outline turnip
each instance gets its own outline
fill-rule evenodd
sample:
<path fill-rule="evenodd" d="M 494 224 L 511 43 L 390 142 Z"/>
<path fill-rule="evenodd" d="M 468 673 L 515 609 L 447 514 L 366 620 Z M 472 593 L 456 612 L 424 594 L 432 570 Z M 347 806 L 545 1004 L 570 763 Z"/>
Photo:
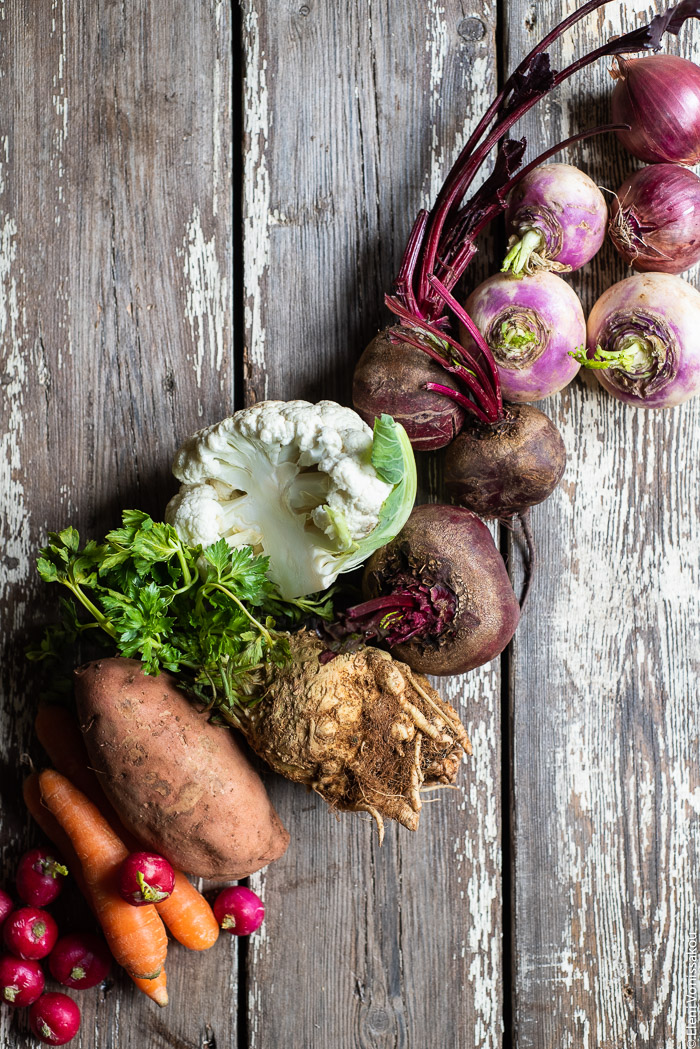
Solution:
<path fill-rule="evenodd" d="M 602 193 L 587 175 L 572 165 L 553 163 L 539 166 L 518 182 L 510 196 L 506 213 L 507 228 L 510 235 L 509 250 L 501 269 L 517 274 L 528 274 L 543 270 L 572 271 L 584 266 L 599 250 L 604 240 L 607 222 L 607 207 Z"/>
<path fill-rule="evenodd" d="M 411 397 L 421 389 L 441 394 L 458 404 L 488 439 L 475 446 L 486 454 L 478 472 L 483 477 L 506 460 L 512 469 L 516 447 L 523 458 L 517 468 L 522 475 L 520 502 L 532 505 L 547 497 L 561 476 L 561 445 L 548 464 L 543 449 L 533 449 L 527 442 L 541 428 L 524 428 L 511 407 L 503 403 L 497 367 L 490 349 L 452 293 L 477 250 L 476 237 L 504 209 L 510 194 L 555 152 L 588 135 L 621 129 L 619 125 L 595 128 L 560 143 L 518 171 L 527 143 L 506 138 L 512 127 L 539 100 L 573 74 L 599 58 L 657 49 L 665 30 L 677 33 L 687 18 L 695 16 L 690 6 L 677 8 L 624 35 L 604 43 L 558 72 L 552 71 L 547 49 L 578 20 L 602 5 L 606 0 L 593 0 L 572 13 L 536 45 L 513 72 L 478 123 L 446 179 L 430 212 L 422 210 L 415 220 L 391 295 L 384 299 L 399 323 L 385 333 L 397 348 L 408 346 L 421 350 L 452 377 L 450 384 L 417 378 Z M 379 410 L 391 415 L 407 398 L 392 389 L 387 367 L 378 365 L 370 387 L 381 395 L 365 404 L 366 379 L 359 385 L 354 406 L 368 419 Z M 451 316 L 463 324 L 474 341 L 475 351 L 464 349 L 450 335 Z M 493 170 L 474 193 L 466 197 L 475 178 L 494 146 L 498 148 Z M 509 505 L 497 506 L 489 499 L 492 514 L 506 517 L 511 511 Z M 509 442 L 508 455 L 496 454 L 493 445 L 502 439 Z M 486 481 L 492 493 L 505 486 L 497 475 Z M 427 418 L 422 423 L 431 433 L 440 427 L 440 420 Z M 388 369 L 395 368 L 395 357 L 388 360 Z M 411 439 L 421 441 L 420 430 Z M 531 479 L 531 491 L 523 491 Z M 515 430 L 517 441 L 508 433 Z"/>
<path fill-rule="evenodd" d="M 40 965 L 37 961 L 20 959 L 5 954 L 0 959 L 0 998 L 5 1002 L 16 1007 L 22 1007 L 30 1005 L 39 998 L 44 989 L 44 975 Z"/>
<path fill-rule="evenodd" d="M 494 275 L 478 286 L 468 297 L 465 308 L 491 349 L 498 368 L 503 397 L 510 402 L 528 402 L 544 398 L 563 389 L 574 377 L 579 369 L 578 363 L 570 354 L 585 343 L 586 325 L 582 307 L 577 295 L 565 281 L 549 272 L 539 271 L 532 276 L 519 279 L 501 274 Z M 475 351 L 474 339 L 462 328 L 461 339 L 469 351 Z"/>
<path fill-rule="evenodd" d="M 79 933 L 63 936 L 56 944 L 49 957 L 49 968 L 52 976 L 61 984 L 76 989 L 88 989 L 101 983 L 110 973 L 112 957 L 104 940 L 92 934 Z"/>
<path fill-rule="evenodd" d="M 78 1032 L 80 1025 L 80 1010 L 76 1003 L 65 994 L 58 992 L 43 994 L 30 1008 L 29 1021 L 32 1032 L 44 1043 L 52 1046 L 63 1045 L 73 1039 Z"/>
<path fill-rule="evenodd" d="M 680 404 L 700 392 L 700 292 L 678 276 L 662 273 L 647 273 L 633 276 L 613 285 L 595 303 L 588 320 L 588 355 L 581 360 L 584 366 L 594 369 L 597 378 L 609 393 L 624 402 L 646 408 L 663 408 Z"/>
<path fill-rule="evenodd" d="M 10 952 L 19 958 L 35 960 L 43 958 L 54 948 L 58 935 L 58 928 L 53 918 L 47 911 L 34 907 L 24 907 L 13 912 L 6 921 L 3 927 L 3 938 L 5 945 Z"/>
<path fill-rule="evenodd" d="M 239 936 L 249 935 L 260 927 L 264 918 L 265 911 L 262 901 L 253 891 L 246 887 L 241 885 L 225 888 L 219 893 L 213 905 L 214 914 L 221 928 L 229 933 Z"/>
<path fill-rule="evenodd" d="M 68 874 L 67 868 L 58 860 L 53 852 L 44 848 L 35 848 L 23 855 L 18 866 L 16 880 L 17 892 L 24 902 L 41 908 L 54 901 L 62 890 L 63 880 Z"/>

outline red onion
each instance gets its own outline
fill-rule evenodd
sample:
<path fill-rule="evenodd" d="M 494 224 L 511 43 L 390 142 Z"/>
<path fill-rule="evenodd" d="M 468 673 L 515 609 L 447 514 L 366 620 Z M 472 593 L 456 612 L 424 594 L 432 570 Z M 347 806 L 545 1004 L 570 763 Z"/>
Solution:
<path fill-rule="evenodd" d="M 621 257 L 636 270 L 679 274 L 700 260 L 700 178 L 692 171 L 678 165 L 665 163 L 646 167 L 636 172 L 623 183 L 612 205 L 609 232 L 610 238 Z"/>
<path fill-rule="evenodd" d="M 639 159 L 649 162 L 669 162 L 691 165 L 700 162 L 700 68 L 688 60 L 668 54 L 660 54 L 642 58 L 628 59 L 617 56 L 611 74 L 617 82 L 612 98 L 612 115 L 614 123 L 628 123 L 631 130 L 616 132 L 618 139 L 627 150 Z"/>

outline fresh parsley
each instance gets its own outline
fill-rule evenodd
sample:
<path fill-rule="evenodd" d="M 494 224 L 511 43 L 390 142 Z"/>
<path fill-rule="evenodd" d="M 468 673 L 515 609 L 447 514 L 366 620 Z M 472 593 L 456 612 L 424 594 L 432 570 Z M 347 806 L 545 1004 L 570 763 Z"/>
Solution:
<path fill-rule="evenodd" d="M 146 673 L 157 674 L 162 668 L 178 675 L 184 686 L 208 706 L 216 706 L 234 722 L 236 707 L 253 705 L 260 700 L 269 668 L 284 665 L 289 658 L 289 629 L 310 618 L 333 618 L 333 593 L 286 602 L 267 576 L 268 558 L 254 553 L 250 547 L 231 548 L 223 538 L 208 548 L 186 546 L 170 525 L 154 521 L 141 511 L 124 511 L 121 526 L 108 533 L 103 543 L 91 541 L 81 548 L 78 532 L 72 527 L 48 535 L 48 543 L 41 551 L 36 565 L 43 582 L 63 584 L 70 594 L 60 600 L 61 623 L 48 628 L 41 642 L 26 653 L 31 660 L 57 662 L 76 646 L 87 630 L 106 635 L 113 648 L 122 656 L 142 659 Z"/>

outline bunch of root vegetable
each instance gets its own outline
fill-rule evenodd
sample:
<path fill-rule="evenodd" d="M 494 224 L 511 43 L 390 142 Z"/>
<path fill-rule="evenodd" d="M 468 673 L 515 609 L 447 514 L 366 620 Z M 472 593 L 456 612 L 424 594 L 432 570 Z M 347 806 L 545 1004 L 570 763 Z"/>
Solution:
<path fill-rule="evenodd" d="M 634 104 L 617 105 L 618 123 L 583 132 L 551 148 L 519 170 L 527 143 L 506 138 L 511 128 L 536 102 L 579 70 L 601 58 L 658 49 L 664 32 L 677 34 L 686 19 L 698 16 L 698 4 L 685 0 L 633 31 L 603 44 L 558 72 L 550 68 L 548 49 L 559 36 L 606 0 L 591 0 L 553 29 L 516 68 L 480 121 L 446 179 L 431 212 L 421 211 L 415 221 L 388 306 L 399 322 L 378 335 L 366 349 L 356 368 L 353 395 L 355 406 L 367 421 L 383 410 L 403 422 L 415 449 L 429 450 L 448 446 L 445 466 L 447 487 L 456 500 L 485 517 L 508 517 L 544 500 L 563 476 L 565 456 L 561 437 L 551 421 L 527 402 L 561 389 L 579 369 L 568 353 L 585 341 L 584 317 L 572 291 L 549 270 L 565 271 L 578 268 L 597 252 L 605 233 L 605 208 L 599 191 L 587 177 L 565 165 L 543 165 L 552 155 L 581 138 L 613 129 L 624 133 Z M 667 333 L 646 318 L 640 329 L 606 332 L 605 359 L 599 355 L 595 367 L 616 365 L 630 374 L 606 384 L 625 398 L 645 404 L 645 392 L 658 393 L 657 375 L 668 386 L 671 352 L 659 347 Z M 512 239 L 504 269 L 512 272 L 487 281 L 463 307 L 453 292 L 476 252 L 476 236 L 507 207 Z M 477 191 L 466 197 L 478 172 L 495 146 L 498 153 L 491 173 Z M 688 395 L 689 381 L 678 375 L 683 390 L 666 400 L 650 398 L 648 404 L 674 403 Z M 542 332 L 559 329 L 559 338 L 545 339 Z M 461 343 L 450 327 L 455 321 L 461 326 Z M 627 356 L 612 358 L 611 354 L 621 348 Z M 512 274 L 536 274 L 517 281 Z"/>

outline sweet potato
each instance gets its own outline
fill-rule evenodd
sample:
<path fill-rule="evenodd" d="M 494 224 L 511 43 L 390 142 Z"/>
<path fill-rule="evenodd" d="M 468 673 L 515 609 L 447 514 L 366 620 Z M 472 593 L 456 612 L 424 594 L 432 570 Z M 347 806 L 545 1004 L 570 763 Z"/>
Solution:
<path fill-rule="evenodd" d="M 109 658 L 88 663 L 76 671 L 75 687 L 79 719 L 91 762 L 106 793 L 127 828 L 149 847 L 166 857 L 177 868 L 195 876 L 237 879 L 253 873 L 284 854 L 290 838 L 268 799 L 265 788 L 229 728 L 211 724 L 206 713 L 199 712 L 177 686 L 175 679 L 166 672 L 155 678 L 144 674 L 139 660 Z"/>

